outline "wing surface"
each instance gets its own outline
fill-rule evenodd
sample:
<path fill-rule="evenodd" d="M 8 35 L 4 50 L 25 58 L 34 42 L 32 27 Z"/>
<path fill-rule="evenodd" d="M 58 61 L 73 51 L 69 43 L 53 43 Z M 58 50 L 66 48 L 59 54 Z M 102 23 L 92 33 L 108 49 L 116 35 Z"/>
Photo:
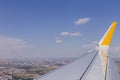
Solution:
<path fill-rule="evenodd" d="M 91 65 L 90 62 L 91 64 L 93 60 L 94 60 L 97 53 L 96 51 L 94 52 L 89 54 L 84 57 L 73 62 L 72 63 L 62 67 L 63 68 L 58 69 L 47 74 L 41 77 L 39 77 L 33 80 L 79 80 L 80 78 L 81 77 L 82 77 L 85 72 L 87 68 L 87 67 Z"/>

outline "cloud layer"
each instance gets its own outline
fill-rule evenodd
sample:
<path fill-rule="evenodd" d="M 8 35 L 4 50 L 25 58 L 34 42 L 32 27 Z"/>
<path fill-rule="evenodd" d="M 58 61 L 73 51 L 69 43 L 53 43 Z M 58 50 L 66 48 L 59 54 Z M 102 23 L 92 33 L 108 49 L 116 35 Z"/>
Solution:
<path fill-rule="evenodd" d="M 56 38 L 56 43 L 58 44 L 63 43 L 63 40 L 60 38 Z"/>
<path fill-rule="evenodd" d="M 8 37 L 0 36 L 0 53 L 4 53 L 2 52 L 6 53 L 7 51 L 7 53 L 12 52 L 17 52 L 27 49 L 31 48 L 33 46 L 28 45 L 27 41 L 23 40 L 25 39 L 14 38 Z"/>
<path fill-rule="evenodd" d="M 78 25 L 85 24 L 89 22 L 90 20 L 90 18 L 80 18 L 74 22 L 76 23 L 74 24 Z"/>
<path fill-rule="evenodd" d="M 77 37 L 81 36 L 81 33 L 77 32 L 72 33 L 70 32 L 61 32 L 60 35 L 62 36 L 73 37 Z"/>

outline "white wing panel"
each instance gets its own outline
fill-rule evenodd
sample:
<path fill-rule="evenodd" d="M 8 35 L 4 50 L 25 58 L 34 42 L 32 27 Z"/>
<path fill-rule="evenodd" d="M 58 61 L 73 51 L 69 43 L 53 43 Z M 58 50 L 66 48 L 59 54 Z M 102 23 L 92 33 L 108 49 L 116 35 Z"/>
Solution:
<path fill-rule="evenodd" d="M 96 57 L 96 58 L 93 63 L 91 67 L 91 69 L 89 69 L 89 71 L 87 73 L 85 80 L 105 80 L 105 79 L 104 75 L 101 61 L 99 53 Z"/>
<path fill-rule="evenodd" d="M 80 59 L 79 59 L 72 63 L 68 65 L 54 71 L 49 73 L 48 74 L 43 76 L 33 80 L 79 80 L 80 78 L 83 74 L 87 68 L 90 63 L 97 52 L 93 52 L 95 53 L 91 53 Z"/>

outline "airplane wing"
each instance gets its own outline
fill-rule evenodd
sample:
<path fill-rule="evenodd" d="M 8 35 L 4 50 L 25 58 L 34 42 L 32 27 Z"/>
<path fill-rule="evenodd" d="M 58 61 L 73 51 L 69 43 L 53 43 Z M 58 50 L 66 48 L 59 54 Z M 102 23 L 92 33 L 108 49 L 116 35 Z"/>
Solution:
<path fill-rule="evenodd" d="M 96 49 L 96 50 L 93 51 L 88 53 L 88 54 L 81 58 L 76 60 L 70 64 L 64 66 L 56 70 L 50 72 L 42 76 L 35 79 L 33 80 L 120 80 L 120 75 L 118 71 L 117 67 L 114 61 L 113 59 L 112 61 L 112 57 L 111 59 L 108 54 L 108 50 L 112 37 L 114 33 L 115 27 L 116 29 L 117 22 L 113 22 L 110 27 L 105 34 L 99 43 Z"/>

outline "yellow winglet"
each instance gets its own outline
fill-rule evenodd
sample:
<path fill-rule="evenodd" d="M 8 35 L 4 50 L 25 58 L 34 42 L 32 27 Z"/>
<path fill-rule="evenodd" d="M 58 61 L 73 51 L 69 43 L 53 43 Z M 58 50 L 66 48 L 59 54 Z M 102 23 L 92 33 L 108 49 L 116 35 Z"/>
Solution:
<path fill-rule="evenodd" d="M 111 25 L 110 27 L 105 34 L 102 39 L 99 43 L 99 45 L 105 46 L 109 46 L 113 35 L 114 33 L 115 27 L 116 29 L 117 22 L 115 20 Z"/>

